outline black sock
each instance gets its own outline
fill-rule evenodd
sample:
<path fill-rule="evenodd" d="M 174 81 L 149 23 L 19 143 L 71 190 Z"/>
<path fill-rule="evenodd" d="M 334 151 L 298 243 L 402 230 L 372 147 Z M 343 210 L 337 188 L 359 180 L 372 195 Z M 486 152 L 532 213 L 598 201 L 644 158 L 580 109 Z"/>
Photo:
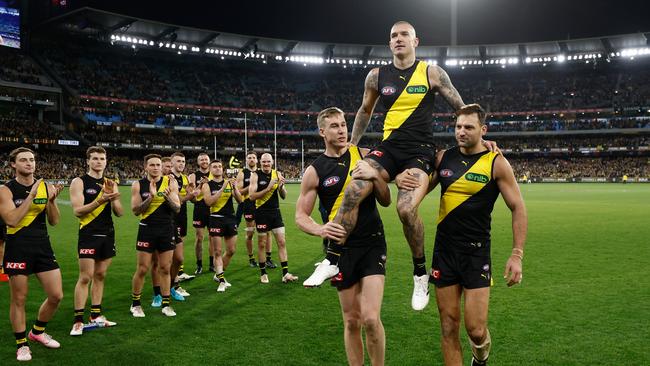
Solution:
<path fill-rule="evenodd" d="M 141 294 L 137 294 L 133 293 L 132 296 L 132 305 L 133 307 L 137 306 L 141 306 Z"/>
<path fill-rule="evenodd" d="M 46 325 L 47 327 L 47 322 L 39 321 L 41 320 L 36 320 L 35 324 L 33 326 L 31 333 L 35 334 L 33 335 L 38 335 L 44 333 L 45 329 Z"/>
<path fill-rule="evenodd" d="M 177 281 L 172 281 L 171 286 L 171 288 L 177 289 L 179 286 L 179 282 Z"/>
<path fill-rule="evenodd" d="M 214 257 L 212 256 L 210 256 L 209 259 L 210 262 L 209 267 L 212 268 L 214 267 Z"/>
<path fill-rule="evenodd" d="M 271 261 L 272 257 L 272 252 L 266 252 L 266 261 L 269 262 Z"/>
<path fill-rule="evenodd" d="M 250 261 L 254 261 L 254 254 L 250 253 L 252 254 L 248 254 L 249 260 Z"/>
<path fill-rule="evenodd" d="M 154 296 L 161 295 L 161 287 L 159 286 L 153 286 L 153 290 Z"/>
<path fill-rule="evenodd" d="M 197 268 L 202 268 L 202 260 L 197 260 L 196 263 L 197 264 Z"/>
<path fill-rule="evenodd" d="M 83 323 L 83 318 L 85 310 L 86 309 L 82 308 L 80 309 L 75 309 L 74 312 L 74 321 L 72 322 L 76 323 L 80 322 Z"/>
<path fill-rule="evenodd" d="M 284 261 L 280 263 L 282 264 L 281 265 L 283 276 L 287 274 L 288 272 L 288 261 Z"/>
<path fill-rule="evenodd" d="M 16 344 L 17 348 L 20 348 L 24 346 L 28 346 L 28 343 L 26 337 L 26 331 L 22 331 L 24 332 L 20 332 L 14 333 L 16 341 Z"/>
<path fill-rule="evenodd" d="M 220 272 L 215 275 L 218 280 L 222 283 L 226 281 L 225 280 L 224 272 Z"/>
<path fill-rule="evenodd" d="M 265 275 L 267 274 L 266 269 L 266 263 L 261 261 L 258 264 L 260 269 L 261 275 Z"/>
<path fill-rule="evenodd" d="M 170 295 L 166 295 L 168 296 L 162 296 L 162 308 L 168 307 L 170 304 Z"/>
<path fill-rule="evenodd" d="M 95 319 L 100 316 L 101 316 L 101 304 L 97 305 L 91 305 L 91 313 L 90 315 L 91 319 Z"/>
<path fill-rule="evenodd" d="M 342 251 L 343 246 L 339 244 L 332 241 L 329 241 L 327 247 L 326 254 L 326 258 L 330 263 L 332 265 L 337 265 Z"/>
<path fill-rule="evenodd" d="M 417 258 L 413 257 L 413 266 L 414 264 L 413 274 L 416 276 L 421 276 L 426 275 L 426 267 L 425 260 L 426 262 L 425 256 L 420 257 L 422 258 Z"/>

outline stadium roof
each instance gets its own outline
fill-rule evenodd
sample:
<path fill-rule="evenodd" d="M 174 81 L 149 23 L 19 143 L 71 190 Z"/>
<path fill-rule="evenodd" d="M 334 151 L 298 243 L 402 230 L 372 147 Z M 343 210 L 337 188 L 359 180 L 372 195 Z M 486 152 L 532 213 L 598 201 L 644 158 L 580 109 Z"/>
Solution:
<path fill-rule="evenodd" d="M 387 45 L 327 43 L 257 37 L 182 26 L 128 16 L 92 8 L 84 7 L 52 19 L 41 25 L 39 28 L 53 26 L 63 28 L 70 32 L 91 35 L 107 41 L 112 40 L 125 41 L 126 37 L 133 39 L 134 45 L 149 47 L 162 47 L 167 44 L 178 46 L 180 51 L 209 53 L 209 49 L 234 52 L 242 56 L 250 54 L 264 55 L 268 58 L 275 57 L 279 60 L 293 56 L 307 62 L 313 59 L 325 60 L 332 59 L 357 59 L 364 62 L 368 60 L 390 60 L 391 54 Z M 418 46 L 418 58 L 429 59 L 436 63 L 447 63 L 452 62 L 452 66 L 475 62 L 487 63 L 493 60 L 509 63 L 550 61 L 553 56 L 565 57 L 571 60 L 572 55 L 588 58 L 615 56 L 621 56 L 621 52 L 647 52 L 650 41 L 650 32 L 591 38 L 525 43 L 450 46 Z"/>

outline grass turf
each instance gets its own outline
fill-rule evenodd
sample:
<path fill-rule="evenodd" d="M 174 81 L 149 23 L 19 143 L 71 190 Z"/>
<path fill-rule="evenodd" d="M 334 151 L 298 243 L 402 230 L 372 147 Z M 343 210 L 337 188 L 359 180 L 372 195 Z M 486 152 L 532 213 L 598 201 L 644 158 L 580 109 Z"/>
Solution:
<path fill-rule="evenodd" d="M 650 256 L 648 215 L 650 211 L 650 185 L 578 184 L 539 184 L 521 186 L 529 216 L 529 231 L 524 264 L 525 279 L 521 286 L 508 289 L 501 276 L 511 245 L 510 214 L 500 198 L 493 213 L 493 257 L 495 285 L 492 289 L 489 324 L 493 340 L 491 365 L 629 365 L 650 364 L 650 353 L 644 345 L 650 337 Z M 335 290 L 328 285 L 318 289 L 303 289 L 301 283 L 312 271 L 314 262 L 321 258 L 321 241 L 300 232 L 292 221 L 299 186 L 291 185 L 282 209 L 287 231 L 290 272 L 300 276 L 299 283 L 282 285 L 280 269 L 270 270 L 270 285 L 259 284 L 259 271 L 248 267 L 244 238 L 244 229 L 240 229 L 237 252 L 226 274 L 233 286 L 226 293 L 218 293 L 210 275 L 206 274 L 182 285 L 192 294 L 185 303 L 172 303 L 179 316 L 167 318 L 149 306 L 152 292 L 150 278 L 146 282 L 143 297 L 146 318 L 134 319 L 129 314 L 131 277 L 135 268 L 135 241 L 137 220 L 129 211 L 116 221 L 118 255 L 114 260 L 107 277 L 103 307 L 108 318 L 119 323 L 117 327 L 88 332 L 81 337 L 70 337 L 73 293 L 77 277 L 76 245 L 77 221 L 72 214 L 66 191 L 61 196 L 62 221 L 58 226 L 50 229 L 51 240 L 61 267 L 65 299 L 46 330 L 63 344 L 60 350 L 48 350 L 39 345 L 32 345 L 34 364 L 213 364 L 224 365 L 275 364 L 286 365 L 341 365 L 346 363 L 341 315 Z M 395 208 L 382 209 L 388 244 L 387 278 L 382 313 L 386 336 L 386 364 L 391 365 L 442 364 L 438 318 L 433 295 L 430 304 L 422 313 L 411 310 L 412 266 L 408 249 Z M 15 359 L 14 341 L 8 318 L 9 289 L 7 283 L 0 283 L 0 355 L 3 365 Z M 425 199 L 420 210 L 425 222 L 427 263 L 431 255 L 439 193 L 438 188 Z M 27 307 L 28 330 L 33 322 L 44 295 L 36 279 L 31 278 Z M 194 233 L 191 227 L 185 244 L 186 272 L 195 270 Z M 128 187 L 122 187 L 122 201 L 128 209 Z M 469 356 L 466 337 L 463 333 L 462 340 L 466 362 Z M 207 243 L 204 243 L 204 263 L 207 259 Z"/>

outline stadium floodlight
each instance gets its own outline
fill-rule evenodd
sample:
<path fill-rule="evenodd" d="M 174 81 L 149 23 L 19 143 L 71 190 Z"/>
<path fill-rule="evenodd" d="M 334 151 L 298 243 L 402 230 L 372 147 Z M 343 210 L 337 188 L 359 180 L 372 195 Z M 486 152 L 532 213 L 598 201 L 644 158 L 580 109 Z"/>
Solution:
<path fill-rule="evenodd" d="M 561 63 L 565 62 L 566 58 L 565 55 L 561 55 L 557 56 L 557 62 L 560 63 Z"/>
<path fill-rule="evenodd" d="M 456 59 L 449 59 L 445 61 L 445 65 L 448 66 L 457 66 L 458 64 L 458 60 Z"/>

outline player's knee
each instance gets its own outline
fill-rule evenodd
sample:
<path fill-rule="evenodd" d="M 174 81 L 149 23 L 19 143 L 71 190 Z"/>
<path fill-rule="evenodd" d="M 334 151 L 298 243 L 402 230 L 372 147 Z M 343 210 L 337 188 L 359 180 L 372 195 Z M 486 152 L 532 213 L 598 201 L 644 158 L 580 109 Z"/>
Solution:
<path fill-rule="evenodd" d="M 149 269 L 147 265 L 141 264 L 137 267 L 136 271 L 136 275 L 140 276 L 138 277 L 143 277 L 147 275 L 148 269 Z M 154 266 L 153 268 L 155 268 Z"/>
<path fill-rule="evenodd" d="M 14 306 L 23 307 L 25 306 L 26 298 L 26 293 L 20 292 L 22 293 L 13 293 L 11 297 L 11 302 Z"/>
<path fill-rule="evenodd" d="M 94 281 L 103 282 L 105 279 L 106 275 L 106 271 L 97 271 L 99 272 L 95 272 L 93 278 Z"/>
<path fill-rule="evenodd" d="M 58 305 L 62 300 L 64 295 L 62 290 L 59 290 L 49 294 L 47 298 L 48 303 L 49 303 L 53 305 Z"/>
<path fill-rule="evenodd" d="M 441 333 L 443 338 L 458 338 L 459 334 L 460 319 L 458 317 L 450 315 L 440 314 L 441 328 Z"/>
<path fill-rule="evenodd" d="M 226 256 L 232 257 L 235 253 L 236 252 L 236 248 L 232 247 L 228 247 L 230 248 L 226 248 Z"/>
<path fill-rule="evenodd" d="M 358 331 L 361 329 L 362 325 L 362 321 L 360 315 L 357 313 L 353 313 L 349 314 L 345 314 L 344 319 L 344 324 L 347 330 L 353 332 Z"/>
<path fill-rule="evenodd" d="M 407 203 L 398 203 L 397 207 L 398 215 L 402 223 L 412 223 L 416 221 L 417 215 L 417 208 Z"/>
<path fill-rule="evenodd" d="M 381 327 L 381 320 L 379 314 L 375 313 L 373 314 L 368 314 L 364 315 L 363 320 L 363 325 L 367 332 L 374 332 Z"/>
<path fill-rule="evenodd" d="M 467 334 L 474 344 L 481 344 L 483 341 L 486 335 L 486 327 L 482 325 L 476 325 L 474 326 L 467 326 Z"/>
<path fill-rule="evenodd" d="M 85 286 L 89 284 L 92 278 L 92 277 L 89 273 L 83 272 L 82 271 L 79 275 L 79 277 L 78 281 L 80 284 Z"/>

